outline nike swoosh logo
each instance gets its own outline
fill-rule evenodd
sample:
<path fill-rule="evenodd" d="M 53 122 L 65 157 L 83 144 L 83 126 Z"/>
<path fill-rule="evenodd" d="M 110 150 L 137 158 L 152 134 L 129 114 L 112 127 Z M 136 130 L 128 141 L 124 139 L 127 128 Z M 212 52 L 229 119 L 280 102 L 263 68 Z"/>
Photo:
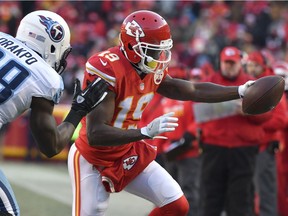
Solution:
<path fill-rule="evenodd" d="M 87 89 L 83 92 L 82 91 L 81 96 L 85 96 L 86 94 L 90 89 L 89 88 Z"/>
<path fill-rule="evenodd" d="M 95 82 L 94 80 L 92 85 L 93 86 L 98 83 L 98 82 L 102 79 L 98 77 Z M 83 92 L 80 94 L 83 96 L 87 95 L 86 94 L 90 89 L 89 88 L 87 89 Z M 107 62 L 106 63 L 107 65 Z"/>
<path fill-rule="evenodd" d="M 100 57 L 100 61 L 104 67 L 105 66 L 107 65 L 107 62 L 104 62 Z"/>

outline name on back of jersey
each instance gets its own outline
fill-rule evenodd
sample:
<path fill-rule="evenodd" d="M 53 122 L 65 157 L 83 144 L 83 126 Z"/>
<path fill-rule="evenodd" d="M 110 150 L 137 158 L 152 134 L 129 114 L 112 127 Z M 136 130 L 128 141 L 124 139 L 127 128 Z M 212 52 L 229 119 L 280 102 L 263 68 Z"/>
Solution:
<path fill-rule="evenodd" d="M 2 37 L 0 39 L 0 46 L 4 48 L 8 51 L 9 51 L 18 57 L 21 58 L 26 59 L 24 60 L 28 65 L 32 65 L 32 64 L 37 62 L 38 60 L 27 50 L 14 43 L 14 42 L 6 38 Z"/>

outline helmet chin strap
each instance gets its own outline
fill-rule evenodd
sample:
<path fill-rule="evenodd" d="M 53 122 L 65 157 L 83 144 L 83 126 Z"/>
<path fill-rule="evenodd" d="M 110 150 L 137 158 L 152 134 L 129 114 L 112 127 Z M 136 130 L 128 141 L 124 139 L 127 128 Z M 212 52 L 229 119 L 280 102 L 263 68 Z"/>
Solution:
<path fill-rule="evenodd" d="M 138 64 L 137 62 L 137 68 L 139 68 L 141 72 L 146 74 L 153 73 L 145 69 L 145 67 L 141 64 L 141 60 Z"/>
<path fill-rule="evenodd" d="M 145 73 L 143 74 L 147 74 L 151 73 L 155 75 L 153 76 L 161 76 L 163 71 L 164 70 L 159 69 L 156 68 L 160 65 L 158 65 L 157 61 L 155 61 L 153 57 L 146 55 L 146 51 L 145 53 L 145 57 L 141 56 L 140 57 L 141 60 L 137 63 L 132 63 L 132 64 L 136 69 L 138 74 Z M 136 33 L 135 39 L 140 50 L 140 54 L 144 53 L 142 49 L 141 44 L 139 47 L 140 41 L 140 34 L 138 30 L 136 30 L 135 35 Z M 123 48 L 124 55 L 127 57 L 124 49 Z M 137 52 L 135 49 L 134 51 L 137 53 Z M 145 48 L 148 49 L 148 47 Z M 134 50 L 134 45 L 133 48 Z"/>
<path fill-rule="evenodd" d="M 144 74 L 148 74 L 150 73 L 154 74 L 154 83 L 158 85 L 160 84 L 163 78 L 164 73 L 163 72 L 162 70 L 156 70 L 156 72 L 154 72 L 146 71 L 142 64 L 141 63 L 141 62 L 137 63 L 138 64 L 131 63 L 132 65 L 135 69 L 139 76 L 143 78 L 144 76 Z"/>
<path fill-rule="evenodd" d="M 142 64 L 139 63 L 141 62 L 134 64 L 135 63 L 131 63 L 135 68 L 138 74 L 144 73 L 147 74 L 150 72 L 148 71 L 146 71 L 144 67 L 143 68 Z"/>

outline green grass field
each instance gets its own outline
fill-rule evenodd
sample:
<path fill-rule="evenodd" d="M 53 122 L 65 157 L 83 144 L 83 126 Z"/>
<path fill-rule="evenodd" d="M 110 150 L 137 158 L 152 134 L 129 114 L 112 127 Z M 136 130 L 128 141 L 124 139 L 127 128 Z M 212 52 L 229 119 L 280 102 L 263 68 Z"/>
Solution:
<path fill-rule="evenodd" d="M 13 189 L 21 210 L 21 215 L 26 216 L 62 216 L 71 215 L 71 207 L 68 205 L 66 205 L 55 200 L 42 195 L 40 195 L 24 188 L 18 186 L 14 184 L 12 184 Z"/>
<path fill-rule="evenodd" d="M 20 207 L 21 211 L 21 216 L 71 216 L 72 191 L 69 178 L 67 167 L 65 163 L 31 163 L 7 161 L 0 161 L 0 167 L 7 177 L 11 184 Z M 109 206 L 106 216 L 147 216 L 153 207 L 153 204 L 143 199 L 130 194 L 124 191 L 116 194 L 111 194 Z"/>

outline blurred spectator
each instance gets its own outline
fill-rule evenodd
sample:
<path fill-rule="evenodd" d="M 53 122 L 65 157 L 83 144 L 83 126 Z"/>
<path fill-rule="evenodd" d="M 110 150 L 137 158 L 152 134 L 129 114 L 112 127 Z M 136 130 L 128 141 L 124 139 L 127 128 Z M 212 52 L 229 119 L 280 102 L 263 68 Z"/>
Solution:
<path fill-rule="evenodd" d="M 188 72 L 188 79 L 193 82 L 200 82 L 206 79 L 211 75 L 212 75 L 213 72 L 209 71 L 208 72 L 203 69 L 199 68 L 193 68 L 189 71 Z"/>
<path fill-rule="evenodd" d="M 265 60 L 266 66 L 272 68 L 273 68 L 273 64 L 274 65 L 276 60 L 275 59 L 275 58 L 271 52 L 267 49 L 261 49 L 261 53 L 263 56 Z"/>
<path fill-rule="evenodd" d="M 262 128 L 264 129 L 265 135 L 260 146 L 260 150 L 257 156 L 256 170 L 255 175 L 255 180 L 256 192 L 259 197 L 259 216 L 265 216 L 278 215 L 277 206 L 277 184 L 276 165 L 276 161 L 275 154 L 278 152 L 280 139 L 279 134 L 280 130 L 283 130 L 286 124 L 286 99 L 284 95 L 280 102 L 270 113 L 272 113 L 272 116 L 269 120 L 262 124 Z M 265 76 L 276 75 L 271 67 L 268 67 L 266 59 L 263 54 L 259 51 L 255 51 L 248 54 L 247 64 L 246 67 L 247 73 L 253 76 L 258 79 Z"/>
<path fill-rule="evenodd" d="M 286 118 L 286 123 L 285 127 L 281 132 L 280 134 L 281 138 L 280 142 L 279 151 L 277 155 L 276 154 L 277 164 L 277 168 L 278 192 L 278 211 L 279 215 L 284 216 L 288 216 L 288 168 L 287 170 L 288 164 L 288 156 L 287 158 L 288 152 L 288 122 Z M 276 61 L 273 66 L 273 67 L 275 74 L 282 76 L 285 80 L 285 92 L 286 102 L 288 99 L 288 66 L 287 62 L 281 61 Z M 288 114 L 288 104 L 286 107 L 286 117 Z"/>
<path fill-rule="evenodd" d="M 285 90 L 287 93 L 288 89 L 288 63 L 284 61 L 276 61 L 273 65 L 273 69 L 275 74 L 281 76 L 285 79 Z"/>
<path fill-rule="evenodd" d="M 164 133 L 163 135 L 169 138 L 162 143 L 164 150 L 164 157 L 165 155 L 164 167 L 179 184 L 181 187 L 189 203 L 190 209 L 188 215 L 191 216 L 198 216 L 199 195 L 200 183 L 199 184 L 200 172 L 200 165 L 199 148 L 197 140 L 197 130 L 195 126 L 193 114 L 192 109 L 192 103 L 189 101 L 180 101 L 164 98 L 163 105 L 163 113 L 170 112 L 175 112 L 175 116 L 179 118 L 179 125 L 175 131 L 175 132 L 168 134 Z"/>
<path fill-rule="evenodd" d="M 156 93 L 153 98 L 147 106 L 143 112 L 141 119 L 138 126 L 140 128 L 148 124 L 154 119 L 162 115 L 162 108 L 164 105 L 162 102 L 164 97 L 161 95 Z M 163 156 L 162 152 L 163 153 L 164 152 L 163 145 L 162 146 L 163 139 L 152 139 L 154 140 L 150 140 L 146 141 L 148 142 L 154 146 L 157 146 L 157 155 L 155 161 L 157 161 L 161 166 L 165 168 Z"/>
<path fill-rule="evenodd" d="M 270 118 L 270 114 L 264 114 L 256 116 L 247 116 L 243 114 L 241 107 L 241 99 L 237 100 L 215 104 L 197 103 L 194 104 L 194 114 L 196 122 L 202 131 L 202 162 L 200 186 L 200 194 L 201 216 L 220 216 L 222 211 L 226 212 L 228 216 L 247 216 L 253 215 L 254 208 L 253 191 L 253 178 L 255 170 L 256 156 L 258 152 L 258 147 L 262 140 L 264 132 L 260 125 Z M 239 85 L 253 78 L 243 72 L 241 60 L 242 56 L 240 50 L 235 47 L 226 47 L 221 51 L 220 58 L 220 71 L 211 75 L 206 81 L 229 86 Z"/>
<path fill-rule="evenodd" d="M 192 68 L 196 67 L 213 74 L 213 70 L 218 64 L 216 60 L 221 49 L 226 46 L 236 46 L 247 53 L 260 48 L 265 50 L 278 60 L 288 61 L 287 43 L 288 39 L 288 3 L 284 1 L 216 1 L 212 2 L 206 1 L 105 1 L 48 1 L 0 1 L 0 31 L 6 32 L 15 35 L 15 26 L 18 24 L 22 17 L 33 10 L 46 9 L 56 12 L 65 17 L 71 29 L 72 43 L 73 50 L 68 59 L 69 63 L 67 69 L 69 73 L 63 77 L 65 85 L 67 88 L 61 103 L 67 103 L 72 97 L 73 87 L 72 78 L 76 76 L 83 76 L 82 72 L 85 65 L 83 64 L 91 54 L 105 49 L 113 44 L 118 44 L 119 26 L 124 18 L 132 11 L 139 9 L 148 9 L 156 12 L 160 12 L 171 26 L 174 41 L 173 54 L 177 64 L 183 64 L 188 67 Z M 273 58 L 266 58 L 268 64 L 273 64 Z"/>
<path fill-rule="evenodd" d="M 162 140 L 161 144 L 164 151 L 164 167 L 170 174 L 180 185 L 189 203 L 190 209 L 188 215 L 191 216 L 198 216 L 199 206 L 199 193 L 200 185 L 199 181 L 200 175 L 200 169 L 201 161 L 199 155 L 199 150 L 197 129 L 194 120 L 192 106 L 192 101 L 180 101 L 167 98 L 163 98 L 161 105 L 162 111 L 161 115 L 165 113 L 174 112 L 178 120 L 179 125 L 173 133 L 164 133 L 163 136 L 167 137 L 167 140 Z M 169 73 L 173 78 L 188 79 L 188 69 L 178 66 L 169 68 Z M 195 80 L 201 77 L 202 73 L 198 70 L 198 74 L 193 74 L 192 78 Z"/>
<path fill-rule="evenodd" d="M 288 33 L 288 15 L 287 2 L 259 1 L 217 1 L 213 2 L 199 1 L 173 1 L 169 2 L 155 1 L 37 1 L 16 1 L 8 2 L 4 1 L 0 3 L 0 30 L 12 34 L 15 30 L 14 26 L 18 23 L 21 18 L 33 9 L 48 9 L 58 13 L 63 16 L 71 27 L 72 44 L 73 50 L 70 56 L 82 57 L 86 58 L 96 51 L 104 49 L 118 43 L 119 26 L 124 18 L 132 11 L 140 9 L 147 9 L 159 12 L 165 17 L 173 30 L 173 35 L 174 42 L 173 55 L 177 56 L 179 63 L 192 68 L 197 67 L 202 68 L 203 65 L 208 65 L 217 66 L 217 55 L 224 46 L 232 45 L 236 45 L 244 51 L 249 52 L 260 47 L 266 49 L 279 59 L 284 60 L 288 59 L 287 51 Z M 114 13 L 111 15 L 112 8 Z"/>
<path fill-rule="evenodd" d="M 0 5 L 0 31 L 2 31 L 14 36 L 16 35 L 16 30 L 15 26 L 18 26 L 19 22 L 22 18 L 23 15 L 21 9 L 20 4 L 21 3 L 12 1 L 8 1 L 6 2 L 1 2 Z"/>

